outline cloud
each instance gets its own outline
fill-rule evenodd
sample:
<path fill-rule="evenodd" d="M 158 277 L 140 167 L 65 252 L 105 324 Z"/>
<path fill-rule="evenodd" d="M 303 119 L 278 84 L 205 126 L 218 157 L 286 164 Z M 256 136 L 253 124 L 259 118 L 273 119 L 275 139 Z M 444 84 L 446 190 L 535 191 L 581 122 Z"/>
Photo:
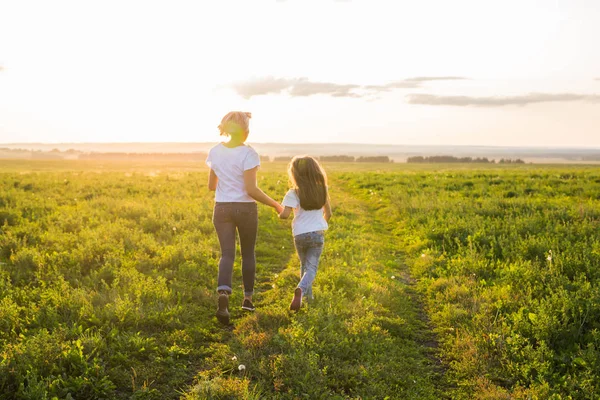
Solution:
<path fill-rule="evenodd" d="M 251 98 L 252 96 L 272 94 L 279 94 L 283 92 L 287 92 L 292 96 L 301 97 L 319 94 L 330 95 L 334 97 L 358 97 L 358 93 L 353 93 L 352 90 L 360 88 L 360 85 L 344 84 L 340 84 L 325 82 L 314 82 L 310 81 L 306 78 L 295 78 L 289 79 L 283 78 L 265 77 L 242 82 L 233 83 L 232 87 L 239 95 L 245 98 Z"/>
<path fill-rule="evenodd" d="M 334 97 L 339 97 L 356 98 L 368 96 L 372 96 L 378 93 L 390 91 L 396 89 L 411 89 L 421 87 L 423 82 L 441 80 L 449 80 L 468 79 L 460 77 L 419 77 L 396 81 L 381 85 L 371 85 L 341 84 L 329 82 L 315 82 L 311 81 L 307 78 L 285 78 L 263 77 L 246 81 L 238 82 L 231 85 L 238 95 L 248 99 L 253 96 L 275 94 L 280 94 L 285 92 L 294 97 L 304 97 L 314 95 L 328 95 Z"/>
<path fill-rule="evenodd" d="M 289 89 L 289 94 L 292 96 L 309 96 L 317 94 L 327 94 L 336 97 L 360 97 L 360 95 L 351 91 L 360 88 L 360 85 L 346 84 L 339 84 L 323 82 L 312 82 L 304 78 L 296 80 L 294 84 Z"/>
<path fill-rule="evenodd" d="M 384 85 L 369 85 L 363 86 L 363 89 L 373 92 L 380 92 L 389 91 L 393 89 L 406 88 L 416 88 L 422 85 L 419 81 L 404 80 L 392 82 Z"/>
<path fill-rule="evenodd" d="M 256 95 L 277 94 L 288 88 L 290 85 L 290 81 L 286 79 L 268 77 L 264 78 L 235 83 L 232 86 L 237 93 L 242 97 L 249 98 Z"/>
<path fill-rule="evenodd" d="M 369 99 L 377 98 L 377 94 L 398 89 L 413 89 L 422 87 L 426 83 L 431 81 L 452 80 L 465 80 L 469 78 L 453 76 L 425 77 L 421 76 L 391 82 L 381 85 L 362 85 L 312 81 L 307 78 L 286 78 L 264 77 L 235 83 L 231 85 L 237 94 L 247 99 L 258 95 L 287 94 L 293 97 L 305 97 L 315 95 L 325 95 L 338 98 L 361 98 L 365 97 Z M 525 106 L 531 104 L 553 102 L 574 102 L 578 101 L 596 103 L 600 103 L 600 94 L 554 93 L 531 93 L 523 95 L 509 96 L 464 96 L 458 95 L 442 96 L 430 94 L 414 93 L 407 95 L 408 104 L 440 106 L 477 107 Z"/>
<path fill-rule="evenodd" d="M 408 103 L 413 104 L 443 106 L 453 106 L 498 107 L 513 105 L 524 106 L 530 104 L 550 102 L 571 102 L 576 101 L 595 102 L 600 102 L 600 95 L 592 94 L 584 94 L 562 93 L 558 94 L 538 93 L 531 93 L 526 95 L 516 96 L 497 96 L 483 97 L 461 96 L 440 96 L 429 94 L 415 94 L 407 94 Z"/>
<path fill-rule="evenodd" d="M 428 81 L 447 80 L 465 80 L 469 79 L 464 77 L 450 76 L 447 76 L 443 77 L 417 77 L 406 79 L 406 81 L 411 82 L 424 82 Z"/>

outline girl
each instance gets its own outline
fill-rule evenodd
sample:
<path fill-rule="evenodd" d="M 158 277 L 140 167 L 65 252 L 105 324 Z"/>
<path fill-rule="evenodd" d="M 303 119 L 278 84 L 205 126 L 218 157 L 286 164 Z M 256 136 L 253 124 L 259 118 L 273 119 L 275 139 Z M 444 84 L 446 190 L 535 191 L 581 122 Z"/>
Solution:
<path fill-rule="evenodd" d="M 293 208 L 294 216 L 292 226 L 295 246 L 301 262 L 301 279 L 294 293 L 293 299 L 290 305 L 291 310 L 296 311 L 300 308 L 303 295 L 312 298 L 312 284 L 316 276 L 319 259 L 323 249 L 324 241 L 324 232 L 328 227 L 328 222 L 331 216 L 331 210 L 328 193 L 326 174 L 317 161 L 311 157 L 306 156 L 302 157 L 294 157 L 288 166 L 288 176 L 292 187 L 284 197 L 282 204 L 285 208 L 278 216 L 283 219 L 288 218 Z"/>
<path fill-rule="evenodd" d="M 280 214 L 283 210 L 282 206 L 257 187 L 257 173 L 260 163 L 260 158 L 256 151 L 245 143 L 249 133 L 249 125 L 250 113 L 235 111 L 224 116 L 219 126 L 220 134 L 229 137 L 229 141 L 220 143 L 210 149 L 206 162 L 210 169 L 208 186 L 210 191 L 215 191 L 215 203 L 213 217 L 213 223 L 218 236 L 221 250 L 221 257 L 219 262 L 218 283 L 217 290 L 219 294 L 216 316 L 218 320 L 224 324 L 229 324 L 229 296 L 232 292 L 232 276 L 235 253 L 236 229 L 239 235 L 242 260 L 242 274 L 244 290 L 242 309 L 253 312 L 255 308 L 252 302 L 256 267 L 255 254 L 255 246 L 257 234 L 258 218 L 256 201 L 272 207 Z"/>

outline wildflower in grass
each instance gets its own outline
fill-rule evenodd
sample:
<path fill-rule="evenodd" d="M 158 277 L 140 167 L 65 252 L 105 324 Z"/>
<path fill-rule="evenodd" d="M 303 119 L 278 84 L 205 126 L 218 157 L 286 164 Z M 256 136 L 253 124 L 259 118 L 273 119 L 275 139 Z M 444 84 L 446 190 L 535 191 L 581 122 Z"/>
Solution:
<path fill-rule="evenodd" d="M 421 255 L 422 258 L 425 258 L 426 256 L 425 252 L 424 254 L 423 252 Z"/>
<path fill-rule="evenodd" d="M 178 228 L 174 227 L 172 229 L 175 233 L 177 229 Z"/>
<path fill-rule="evenodd" d="M 395 276 L 393 275 L 392 274 L 391 279 L 395 279 Z"/>
<path fill-rule="evenodd" d="M 245 365 L 241 364 L 238 366 L 238 370 L 240 371 L 244 371 L 246 369 Z"/>
<path fill-rule="evenodd" d="M 234 355 L 231 359 L 231 360 L 236 361 L 237 360 L 237 356 Z"/>

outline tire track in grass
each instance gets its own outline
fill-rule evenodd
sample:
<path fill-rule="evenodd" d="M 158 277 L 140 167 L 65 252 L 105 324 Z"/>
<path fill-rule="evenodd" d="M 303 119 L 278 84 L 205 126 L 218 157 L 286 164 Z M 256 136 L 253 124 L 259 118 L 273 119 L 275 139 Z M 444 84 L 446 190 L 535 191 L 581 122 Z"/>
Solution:
<path fill-rule="evenodd" d="M 277 226 L 282 222 L 269 219 L 261 225 L 271 236 L 263 236 L 265 246 L 273 249 L 286 248 L 274 253 L 268 275 L 262 274 L 260 287 L 268 289 L 257 295 L 257 312 L 239 317 L 234 314 L 234 329 L 223 336 L 223 343 L 215 343 L 212 355 L 198 375 L 197 383 L 181 396 L 186 399 L 213 398 L 335 399 L 392 398 L 436 399 L 442 397 L 435 384 L 440 376 L 424 345 L 427 327 L 420 317 L 420 312 L 408 285 L 400 279 L 398 255 L 385 227 L 376 217 L 374 207 L 354 193 L 335 174 L 331 180 L 334 215 L 314 286 L 315 300 L 303 306 L 299 313 L 291 313 L 287 308 L 299 276 L 299 264 L 293 248 L 289 227 Z M 232 304 L 238 304 L 232 296 Z"/>
<path fill-rule="evenodd" d="M 384 196 L 380 196 L 378 192 L 379 188 L 377 183 L 372 180 L 368 173 L 361 177 L 362 182 L 358 182 L 354 179 L 348 179 L 347 175 L 342 177 L 346 190 L 351 192 L 353 196 L 361 198 L 364 206 L 373 220 L 373 231 L 389 238 L 389 251 L 395 255 L 395 261 L 389 272 L 399 281 L 401 292 L 407 299 L 412 320 L 417 328 L 416 343 L 421 347 L 421 351 L 427 358 L 434 374 L 439 379 L 435 379 L 435 385 L 439 398 L 449 398 L 449 391 L 450 385 L 445 376 L 446 369 L 440 358 L 440 352 L 438 339 L 425 307 L 426 303 L 422 293 L 417 289 L 417 282 L 411 275 L 409 268 L 405 263 L 406 251 L 403 246 L 406 242 L 397 235 L 403 230 L 398 230 L 398 224 L 402 224 L 401 217 L 394 212 L 390 213 L 389 199 Z M 401 307 L 396 309 L 407 311 Z M 370 189 L 371 185 L 374 190 Z"/>
<path fill-rule="evenodd" d="M 393 329 L 389 329 L 390 334 L 397 336 L 400 341 L 404 340 L 404 350 L 398 352 L 397 356 L 402 357 L 402 352 L 415 352 L 413 368 L 417 370 L 421 369 L 424 375 L 430 378 L 431 388 L 435 398 L 445 398 L 445 384 L 442 378 L 444 373 L 438 354 L 438 344 L 423 305 L 421 297 L 415 287 L 415 283 L 403 261 L 404 254 L 403 249 L 399 247 L 388 218 L 382 214 L 386 212 L 386 199 L 379 197 L 375 191 L 356 191 L 352 177 L 349 181 L 342 175 L 339 180 L 339 186 L 345 193 L 347 198 L 353 197 L 357 202 L 357 207 L 361 210 L 360 214 L 365 231 L 375 245 L 377 258 L 372 265 L 373 276 L 386 282 L 390 295 L 381 300 L 381 305 L 387 315 L 396 315 L 403 319 L 411 334 Z M 415 396 L 412 395 L 400 398 L 426 398 L 420 394 Z"/>

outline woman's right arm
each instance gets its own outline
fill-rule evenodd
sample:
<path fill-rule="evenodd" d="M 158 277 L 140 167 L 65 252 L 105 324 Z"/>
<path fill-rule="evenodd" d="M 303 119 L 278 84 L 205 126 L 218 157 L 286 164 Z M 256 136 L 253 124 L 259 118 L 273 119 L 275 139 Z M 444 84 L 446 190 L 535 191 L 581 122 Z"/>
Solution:
<path fill-rule="evenodd" d="M 215 170 L 210 169 L 209 176 L 208 187 L 209 191 L 216 191 L 218 180 L 218 178 L 214 171 Z"/>
<path fill-rule="evenodd" d="M 257 172 L 258 166 L 251 169 L 244 171 L 244 182 L 246 191 L 250 197 L 259 202 L 268 206 L 275 208 L 275 209 L 279 215 L 283 211 L 283 207 L 277 202 L 263 192 L 257 185 Z"/>

